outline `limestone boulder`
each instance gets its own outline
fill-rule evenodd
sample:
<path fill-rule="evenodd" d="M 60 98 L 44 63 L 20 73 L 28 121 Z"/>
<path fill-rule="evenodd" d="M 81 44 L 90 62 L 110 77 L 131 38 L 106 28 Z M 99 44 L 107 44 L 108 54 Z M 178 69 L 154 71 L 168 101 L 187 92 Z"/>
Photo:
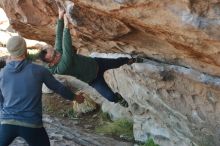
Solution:
<path fill-rule="evenodd" d="M 77 22 L 77 27 L 71 25 L 71 30 L 73 45 L 81 54 L 88 55 L 92 52 L 135 54 L 143 55 L 146 59 L 143 64 L 135 64 L 110 71 L 106 75 L 106 79 L 113 90 L 120 93 L 129 103 L 129 108 L 125 110 L 119 107 L 119 112 L 112 111 L 114 106 L 107 101 L 103 100 L 97 103 L 103 104 L 103 109 L 111 114 L 111 118 L 127 117 L 133 120 L 134 124 L 134 133 L 135 139 L 143 142 L 152 136 L 161 146 L 172 146 L 176 145 L 181 146 L 215 146 L 220 145 L 219 135 L 220 137 L 220 108 L 219 104 L 220 98 L 219 88 L 220 80 L 220 31 L 220 0 L 114 0 L 72 0 L 75 4 L 74 8 L 69 11 L 72 19 Z M 39 40 L 54 45 L 56 20 L 58 15 L 55 0 L 2 0 L 0 5 L 6 13 L 12 27 L 26 38 Z M 63 0 L 62 2 L 65 8 L 68 2 Z M 77 36 L 73 35 L 74 28 L 77 32 Z"/>

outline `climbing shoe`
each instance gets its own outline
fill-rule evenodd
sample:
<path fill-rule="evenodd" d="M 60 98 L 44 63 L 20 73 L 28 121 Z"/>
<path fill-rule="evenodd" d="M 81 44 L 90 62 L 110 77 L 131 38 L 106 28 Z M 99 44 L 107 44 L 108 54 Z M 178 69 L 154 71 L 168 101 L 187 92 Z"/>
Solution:
<path fill-rule="evenodd" d="M 143 63 L 144 61 L 144 59 L 140 57 L 134 57 L 136 58 L 132 58 L 135 64 L 136 63 Z"/>
<path fill-rule="evenodd" d="M 143 63 L 144 61 L 144 59 L 140 57 L 131 57 L 133 58 L 129 59 L 127 64 L 130 65 L 134 63 Z"/>
<path fill-rule="evenodd" d="M 116 103 L 118 103 L 122 106 L 126 108 L 128 107 L 128 103 L 119 93 L 115 93 L 116 97 Z"/>

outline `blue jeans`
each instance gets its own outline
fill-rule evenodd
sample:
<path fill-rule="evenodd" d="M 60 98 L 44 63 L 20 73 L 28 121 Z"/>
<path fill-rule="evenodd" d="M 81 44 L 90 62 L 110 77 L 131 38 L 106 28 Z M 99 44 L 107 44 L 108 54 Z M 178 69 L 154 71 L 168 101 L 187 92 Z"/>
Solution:
<path fill-rule="evenodd" d="M 111 90 L 105 81 L 104 76 L 104 72 L 107 70 L 117 68 L 123 65 L 128 63 L 129 59 L 130 58 L 125 57 L 121 57 L 119 58 L 114 59 L 108 58 L 94 58 L 98 64 L 99 68 L 98 73 L 96 79 L 89 83 L 89 85 L 96 89 L 101 95 L 107 99 L 112 102 L 117 102 L 115 93 Z"/>
<path fill-rule="evenodd" d="M 29 145 L 30 146 L 50 146 L 50 143 L 49 138 L 44 128 L 31 128 L 20 126 L 5 124 L 0 124 L 0 146 L 7 146 L 11 143 L 12 143 L 15 138 L 19 136 L 20 137 L 24 138 Z"/>

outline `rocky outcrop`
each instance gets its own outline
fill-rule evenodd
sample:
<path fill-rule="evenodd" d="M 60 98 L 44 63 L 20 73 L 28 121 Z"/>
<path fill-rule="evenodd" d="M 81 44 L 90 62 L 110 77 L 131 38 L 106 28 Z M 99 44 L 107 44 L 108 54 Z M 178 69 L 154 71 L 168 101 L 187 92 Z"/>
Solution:
<path fill-rule="evenodd" d="M 220 16 L 220 1 L 214 0 L 139 0 L 74 0 L 75 6 L 70 15 L 75 18 L 78 25 L 77 29 L 78 37 L 73 36 L 73 45 L 78 49 L 80 53 L 88 54 L 91 52 L 112 52 L 134 54 L 140 54 L 149 59 L 144 64 L 121 68 L 115 71 L 109 72 L 106 78 L 114 90 L 122 94 L 129 102 L 128 117 L 132 117 L 134 122 L 135 136 L 136 140 L 144 141 L 150 136 L 154 137 L 157 142 L 164 146 L 171 145 L 188 146 L 192 145 L 205 146 L 207 145 L 212 146 L 220 145 L 219 137 L 220 123 L 219 117 L 220 107 L 219 103 L 220 63 L 219 59 L 220 53 L 220 34 L 219 30 Z M 54 0 L 2 0 L 0 4 L 5 11 L 10 20 L 11 25 L 23 36 L 30 39 L 35 39 L 54 44 L 55 26 L 57 15 L 57 8 Z M 104 110 L 111 112 L 107 105 Z M 116 112 L 115 116 L 119 116 L 120 112 Z M 111 115 L 114 117 L 114 110 Z"/>
<path fill-rule="evenodd" d="M 132 113 L 134 124 L 134 135 L 136 140 L 144 141 L 146 138 L 153 137 L 161 146 L 191 146 L 195 145 L 202 146 L 215 146 L 219 145 L 219 107 L 219 94 L 220 96 L 219 88 L 220 78 L 210 76 L 188 68 L 154 62 L 149 60 L 145 60 L 145 63 L 139 64 L 135 64 L 131 66 L 125 66 L 116 70 L 109 71 L 105 78 L 113 78 L 110 83 L 112 88 L 123 95 L 129 103 L 130 107 L 127 114 L 128 117 Z M 109 105 L 107 103 L 104 110 L 112 114 L 113 117 L 121 117 L 120 113 Z"/>
<path fill-rule="evenodd" d="M 157 0 L 153 1 L 131 0 L 75 0 L 75 5 L 74 14 L 79 26 L 77 29 L 80 34 L 79 38 L 75 38 L 74 44 L 77 48 L 91 51 L 108 52 L 140 53 L 159 60 L 180 65 L 188 66 L 213 75 L 220 75 L 219 62 L 217 58 L 219 58 L 219 39 L 220 35 L 219 30 L 219 5 L 218 1 L 186 0 Z M 14 29 L 20 32 L 21 35 L 30 39 L 35 39 L 54 44 L 54 30 L 57 14 L 57 8 L 54 0 L 41 0 L 37 1 L 29 0 L 2 0 L 1 6 L 5 11 Z"/>

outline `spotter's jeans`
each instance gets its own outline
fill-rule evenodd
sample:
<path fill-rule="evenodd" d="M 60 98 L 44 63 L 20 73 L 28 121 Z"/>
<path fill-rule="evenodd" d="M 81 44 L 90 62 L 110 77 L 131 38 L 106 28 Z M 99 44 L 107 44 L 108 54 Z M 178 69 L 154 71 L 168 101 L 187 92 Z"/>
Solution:
<path fill-rule="evenodd" d="M 44 128 L 32 128 L 20 126 L 5 124 L 0 124 L 0 146 L 7 146 L 11 144 L 16 137 L 22 137 L 29 145 L 30 146 L 50 146 L 50 143 L 49 138 Z"/>

